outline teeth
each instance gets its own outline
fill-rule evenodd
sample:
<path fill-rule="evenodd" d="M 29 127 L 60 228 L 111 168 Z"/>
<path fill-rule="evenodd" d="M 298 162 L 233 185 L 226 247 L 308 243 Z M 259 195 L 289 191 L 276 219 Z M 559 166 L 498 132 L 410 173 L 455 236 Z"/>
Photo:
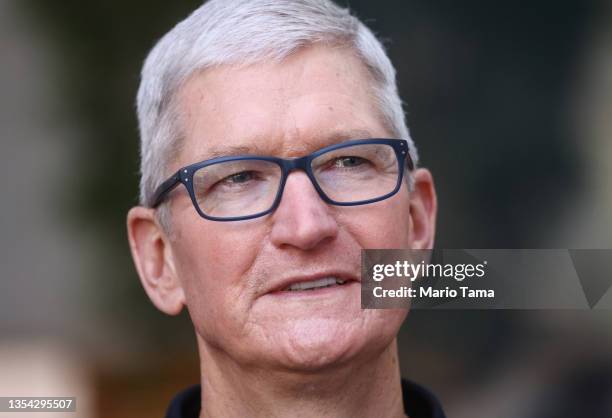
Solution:
<path fill-rule="evenodd" d="M 306 282 L 294 283 L 285 290 L 293 291 L 310 290 L 314 289 L 319 288 L 329 287 L 337 285 L 341 285 L 345 283 L 345 280 L 333 277 L 329 277 L 320 279 Z"/>

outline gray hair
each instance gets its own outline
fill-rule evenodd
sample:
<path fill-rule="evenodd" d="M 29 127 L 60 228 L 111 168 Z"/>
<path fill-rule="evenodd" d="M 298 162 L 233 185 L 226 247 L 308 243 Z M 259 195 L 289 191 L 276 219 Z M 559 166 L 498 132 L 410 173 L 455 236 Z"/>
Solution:
<path fill-rule="evenodd" d="M 180 87 L 195 73 L 219 65 L 248 65 L 269 60 L 280 61 L 303 47 L 317 43 L 345 46 L 355 52 L 373 79 L 373 94 L 386 126 L 398 137 L 408 140 L 410 154 L 416 166 L 418 158 L 415 146 L 409 135 L 395 80 L 395 71 L 381 44 L 370 30 L 347 10 L 340 7 L 329 0 L 210 0 L 201 6 L 158 41 L 147 57 L 142 70 L 141 81 L 137 97 L 137 109 L 141 142 L 141 166 L 140 203 L 150 207 L 155 188 L 171 174 L 166 172 L 169 164 L 176 156 L 181 139 L 180 114 L 176 109 L 175 96 Z"/>

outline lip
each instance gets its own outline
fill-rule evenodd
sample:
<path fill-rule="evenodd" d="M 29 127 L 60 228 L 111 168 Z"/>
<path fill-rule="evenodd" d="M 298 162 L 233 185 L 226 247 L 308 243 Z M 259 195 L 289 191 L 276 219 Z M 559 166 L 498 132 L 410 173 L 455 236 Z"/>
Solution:
<path fill-rule="evenodd" d="M 327 271 L 325 272 L 321 272 L 305 275 L 304 274 L 288 276 L 272 283 L 269 290 L 266 292 L 267 294 L 285 292 L 285 289 L 294 284 L 316 280 L 328 277 L 335 277 L 345 281 L 344 286 L 351 284 L 351 282 L 361 282 L 360 276 L 344 271 Z M 323 288 L 306 291 L 303 292 L 311 292 L 329 288 Z M 294 292 L 297 293 L 303 293 L 301 292 Z"/>

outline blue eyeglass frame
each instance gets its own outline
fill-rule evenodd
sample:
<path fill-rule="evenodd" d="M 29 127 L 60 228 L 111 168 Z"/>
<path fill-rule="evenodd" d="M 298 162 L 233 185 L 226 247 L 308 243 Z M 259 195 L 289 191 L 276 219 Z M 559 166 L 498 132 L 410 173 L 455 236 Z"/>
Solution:
<path fill-rule="evenodd" d="M 199 215 L 208 220 L 225 222 L 232 221 L 246 220 L 264 216 L 274 211 L 280 203 L 286 181 L 290 173 L 295 170 L 301 170 L 305 172 L 322 200 L 327 203 L 338 206 L 354 206 L 372 203 L 387 199 L 399 191 L 404 174 L 404 165 L 408 166 L 409 171 L 413 170 L 414 165 L 409 153 L 408 141 L 402 139 L 371 138 L 373 139 L 358 139 L 346 141 L 322 148 L 308 155 L 298 158 L 286 159 L 269 156 L 244 155 L 236 156 L 219 157 L 192 164 L 181 168 L 172 176 L 158 186 L 152 198 L 151 209 L 159 206 L 170 192 L 180 184 L 185 186 L 196 210 Z M 264 211 L 245 216 L 235 217 L 215 217 L 203 213 L 197 201 L 193 187 L 193 177 L 195 172 L 204 167 L 229 161 L 239 161 L 242 160 L 253 160 L 273 162 L 281 168 L 281 178 L 277 194 L 270 208 Z M 394 150 L 399 166 L 398 181 L 393 191 L 377 198 L 353 202 L 338 202 L 330 199 L 320 187 L 312 171 L 311 163 L 317 157 L 328 152 L 357 145 L 365 145 L 367 144 L 383 144 L 391 146 Z"/>

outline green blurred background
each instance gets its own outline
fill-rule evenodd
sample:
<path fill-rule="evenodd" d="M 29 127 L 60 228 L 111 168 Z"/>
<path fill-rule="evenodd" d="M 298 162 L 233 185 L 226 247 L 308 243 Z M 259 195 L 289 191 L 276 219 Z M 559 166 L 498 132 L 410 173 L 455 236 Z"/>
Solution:
<path fill-rule="evenodd" d="M 138 199 L 138 137 L 134 105 L 141 64 L 155 41 L 202 2 L 196 1 L 67 1 L 0 0 L 0 87 L 0 163 L 3 185 L 0 249 L 0 395 L 78 395 L 80 417 L 160 417 L 173 393 L 198 379 L 198 364 L 194 338 L 187 316 L 165 317 L 154 309 L 142 291 L 131 261 L 125 233 L 125 213 Z M 435 176 L 440 206 L 437 240 L 438 248 L 612 248 L 612 4 L 605 0 L 487 1 L 486 0 L 343 1 L 382 38 L 397 69 L 400 92 L 406 104 L 409 125 L 423 162 Z M 420 311 L 411 313 L 400 334 L 402 373 L 439 393 L 450 417 L 612 417 L 612 311 Z"/>

